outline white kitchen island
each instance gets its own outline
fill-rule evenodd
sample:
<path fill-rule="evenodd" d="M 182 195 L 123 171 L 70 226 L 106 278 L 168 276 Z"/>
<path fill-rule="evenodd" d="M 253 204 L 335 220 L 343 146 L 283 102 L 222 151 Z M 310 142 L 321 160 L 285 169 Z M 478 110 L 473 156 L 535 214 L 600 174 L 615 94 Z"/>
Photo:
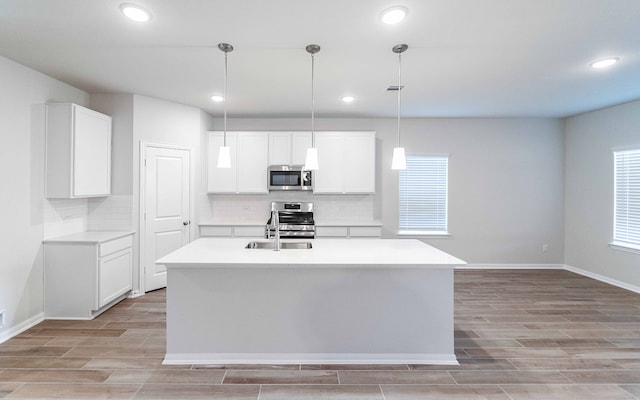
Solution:
<path fill-rule="evenodd" d="M 458 364 L 454 354 L 453 313 L 453 269 L 466 262 L 417 240 L 409 239 L 312 239 L 313 249 L 284 249 L 278 252 L 267 249 L 245 249 L 249 239 L 201 238 L 158 260 L 167 267 L 167 348 L 164 364 L 282 364 L 286 363 L 369 364 L 373 363 L 402 364 Z"/>

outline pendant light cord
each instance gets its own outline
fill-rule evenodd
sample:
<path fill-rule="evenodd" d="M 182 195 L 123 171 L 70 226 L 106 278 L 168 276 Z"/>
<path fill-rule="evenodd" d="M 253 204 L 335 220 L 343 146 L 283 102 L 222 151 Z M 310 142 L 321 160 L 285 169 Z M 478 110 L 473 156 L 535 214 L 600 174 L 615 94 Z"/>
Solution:
<path fill-rule="evenodd" d="M 401 92 L 402 88 L 401 83 L 401 53 L 398 53 L 398 88 L 397 111 L 397 133 L 398 147 L 400 147 L 400 131 L 401 99 Z"/>
<path fill-rule="evenodd" d="M 223 142 L 223 146 L 226 147 L 226 143 L 227 121 L 227 80 L 228 68 L 227 64 L 228 52 L 225 51 L 225 69 L 224 90 L 224 106 L 223 110 L 224 114 L 223 120 L 224 118 L 224 127 Z"/>
<path fill-rule="evenodd" d="M 314 125 L 315 121 L 314 114 L 315 107 L 314 92 L 314 54 L 311 54 L 311 59 L 312 63 L 311 68 L 311 107 L 312 111 L 311 116 L 311 122 L 312 144 L 312 148 L 316 147 L 315 146 L 314 131 Z"/>

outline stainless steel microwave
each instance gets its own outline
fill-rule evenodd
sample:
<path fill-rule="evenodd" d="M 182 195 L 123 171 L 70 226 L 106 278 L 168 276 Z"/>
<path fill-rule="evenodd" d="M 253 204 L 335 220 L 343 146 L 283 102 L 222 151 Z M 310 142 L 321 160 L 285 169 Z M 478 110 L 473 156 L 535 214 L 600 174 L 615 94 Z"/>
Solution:
<path fill-rule="evenodd" d="M 299 191 L 312 190 L 312 171 L 305 171 L 303 166 L 297 165 L 272 165 L 268 167 L 268 186 L 269 190 L 278 191 Z"/>

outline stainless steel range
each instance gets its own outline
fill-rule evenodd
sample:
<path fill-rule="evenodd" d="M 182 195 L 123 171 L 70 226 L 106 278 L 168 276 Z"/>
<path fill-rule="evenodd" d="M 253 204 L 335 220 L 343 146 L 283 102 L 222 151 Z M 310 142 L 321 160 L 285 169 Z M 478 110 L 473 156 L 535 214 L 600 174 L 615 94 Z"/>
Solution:
<path fill-rule="evenodd" d="M 315 238 L 315 224 L 313 216 L 313 203 L 293 202 L 272 202 L 271 209 L 278 211 L 280 237 L 287 238 Z M 270 216 L 265 228 L 265 237 L 270 238 L 275 236 L 275 230 L 272 224 L 272 220 Z"/>

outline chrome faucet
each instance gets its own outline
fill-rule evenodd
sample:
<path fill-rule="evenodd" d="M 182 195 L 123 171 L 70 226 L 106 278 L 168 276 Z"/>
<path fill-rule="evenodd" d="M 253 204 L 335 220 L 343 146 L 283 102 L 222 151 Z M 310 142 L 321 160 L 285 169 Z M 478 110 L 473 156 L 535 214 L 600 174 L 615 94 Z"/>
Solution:
<path fill-rule="evenodd" d="M 276 209 L 272 210 L 272 219 L 271 217 L 272 225 L 273 229 L 274 227 L 275 234 L 274 251 L 280 251 L 281 246 L 280 245 L 280 234 L 279 213 Z"/>

